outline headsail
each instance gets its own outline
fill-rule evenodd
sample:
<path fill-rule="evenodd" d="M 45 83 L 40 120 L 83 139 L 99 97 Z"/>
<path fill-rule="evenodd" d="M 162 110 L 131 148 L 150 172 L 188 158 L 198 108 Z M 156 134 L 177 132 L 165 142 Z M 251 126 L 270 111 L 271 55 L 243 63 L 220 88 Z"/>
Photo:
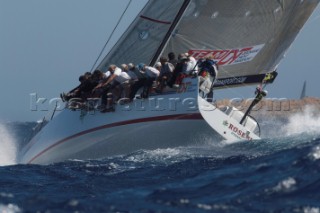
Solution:
<path fill-rule="evenodd" d="M 131 62 L 137 64 L 142 62 L 147 64 L 150 63 L 155 54 L 161 45 L 164 39 L 175 20 L 177 15 L 184 4 L 185 0 L 174 0 L 176 1 L 168 0 L 149 0 L 143 9 L 117 43 L 112 49 L 99 66 L 98 68 L 104 71 L 110 63 L 115 64 L 129 63 Z"/>
<path fill-rule="evenodd" d="M 241 78 L 239 83 L 235 79 L 231 85 L 240 85 L 244 83 L 260 83 L 265 73 L 276 70 L 278 64 L 317 5 L 320 0 L 301 0 L 297 1 L 287 0 L 261 0 L 257 1 L 245 0 L 193 0 L 189 1 L 177 0 L 173 1 L 169 0 L 150 0 L 124 35 L 99 66 L 103 70 L 108 63 L 118 64 L 131 62 L 136 63 L 142 62 L 150 63 L 153 57 L 159 57 L 170 52 L 181 53 L 187 52 L 197 58 L 204 57 L 210 55 L 219 62 L 220 68 L 219 76 L 220 82 L 228 82 L 235 78 Z M 171 34 L 166 46 L 156 54 L 174 21 L 187 1 L 188 6 L 179 22 Z"/>

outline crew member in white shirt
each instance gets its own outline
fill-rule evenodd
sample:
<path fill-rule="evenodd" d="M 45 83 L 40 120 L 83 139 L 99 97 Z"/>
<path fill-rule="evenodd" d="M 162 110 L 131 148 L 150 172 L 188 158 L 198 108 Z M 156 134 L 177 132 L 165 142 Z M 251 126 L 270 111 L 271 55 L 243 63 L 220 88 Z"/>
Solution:
<path fill-rule="evenodd" d="M 157 69 L 153 67 L 147 66 L 145 64 L 141 63 L 138 66 L 139 70 L 140 70 L 145 73 L 147 78 L 146 79 L 144 86 L 143 92 L 142 93 L 141 98 L 148 98 L 150 89 L 151 89 L 153 82 L 159 77 L 160 73 Z"/>

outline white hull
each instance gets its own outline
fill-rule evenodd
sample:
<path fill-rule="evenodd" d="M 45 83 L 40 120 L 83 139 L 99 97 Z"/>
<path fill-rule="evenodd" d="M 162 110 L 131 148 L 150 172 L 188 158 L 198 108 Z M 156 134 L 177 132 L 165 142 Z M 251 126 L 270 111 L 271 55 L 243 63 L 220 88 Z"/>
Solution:
<path fill-rule="evenodd" d="M 86 112 L 78 110 L 74 111 L 66 109 L 61 112 L 40 131 L 29 143 L 22 151 L 20 155 L 20 163 L 47 164 L 63 161 L 69 159 L 93 159 L 122 154 L 127 154 L 137 150 L 146 149 L 150 150 L 160 148 L 169 148 L 183 146 L 192 146 L 209 143 L 207 139 L 217 138 L 222 139 L 228 139 L 228 135 L 218 134 L 212 130 L 212 118 L 209 113 L 210 120 L 209 125 L 202 115 L 209 112 L 203 112 L 198 110 L 198 84 L 197 79 L 188 79 L 185 87 L 179 89 L 181 93 L 168 94 L 155 96 L 149 100 L 137 100 L 127 106 L 117 105 L 116 112 L 103 113 L 90 111 Z M 220 120 L 225 118 L 225 114 L 218 110 L 218 116 L 224 115 L 224 117 L 219 119 L 219 125 L 223 126 Z M 155 100 L 159 101 L 159 107 L 156 107 Z M 231 134 L 232 139 L 239 140 Z"/>
<path fill-rule="evenodd" d="M 170 148 L 182 146 L 192 146 L 207 142 L 208 141 L 201 141 L 202 137 L 211 138 L 218 137 L 207 124 L 204 120 L 167 120 L 163 121 L 146 122 L 108 128 L 101 128 L 82 131 L 74 135 L 67 137 L 59 137 L 62 139 L 48 142 L 40 149 L 39 144 L 34 144 L 32 148 L 27 152 L 21 162 L 23 163 L 47 164 L 61 161 L 69 159 L 93 159 L 129 153 L 139 150 L 151 150 L 159 148 Z"/>

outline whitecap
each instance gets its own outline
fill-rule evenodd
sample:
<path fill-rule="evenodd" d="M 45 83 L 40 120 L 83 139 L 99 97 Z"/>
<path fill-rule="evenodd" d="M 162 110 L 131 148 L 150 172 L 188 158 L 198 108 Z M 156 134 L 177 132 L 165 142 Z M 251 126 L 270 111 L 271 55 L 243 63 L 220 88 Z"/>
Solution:
<path fill-rule="evenodd" d="M 78 206 L 79 202 L 78 200 L 73 199 L 69 201 L 68 204 L 69 206 L 74 207 Z"/>
<path fill-rule="evenodd" d="M 13 194 L 9 193 L 0 192 L 0 197 L 5 198 L 12 198 L 15 196 Z"/>
<path fill-rule="evenodd" d="M 3 166 L 16 164 L 17 150 L 16 142 L 14 138 L 7 128 L 6 127 L 6 126 L 0 123 L 0 166 Z"/>
<path fill-rule="evenodd" d="M 309 155 L 312 160 L 316 160 L 320 159 L 320 146 L 316 146 Z"/>
<path fill-rule="evenodd" d="M 204 204 L 198 204 L 197 207 L 204 210 L 209 211 L 213 209 L 214 208 L 210 205 Z"/>
<path fill-rule="evenodd" d="M 303 213 L 320 213 L 320 208 L 314 207 L 306 207 L 303 209 Z"/>
<path fill-rule="evenodd" d="M 320 117 L 317 109 L 311 106 L 307 106 L 303 112 L 292 115 L 289 119 L 288 124 L 283 127 L 282 130 L 286 135 L 287 136 L 298 135 L 302 134 L 319 135 L 320 133 Z"/>
<path fill-rule="evenodd" d="M 291 177 L 288 177 L 290 178 L 284 180 L 280 182 L 279 182 L 277 186 L 273 188 L 274 191 L 279 192 L 285 192 L 293 190 L 297 183 L 295 179 Z"/>
<path fill-rule="evenodd" d="M 153 161 L 162 162 L 176 158 L 176 157 L 181 155 L 181 150 L 177 148 L 168 148 L 166 149 L 146 150 L 127 157 L 127 161 L 135 162 L 136 163 L 140 163 L 148 161 Z"/>
<path fill-rule="evenodd" d="M 10 204 L 6 205 L 0 204 L 0 212 L 11 213 L 17 213 L 22 212 L 22 211 L 18 206 L 14 204 Z"/>

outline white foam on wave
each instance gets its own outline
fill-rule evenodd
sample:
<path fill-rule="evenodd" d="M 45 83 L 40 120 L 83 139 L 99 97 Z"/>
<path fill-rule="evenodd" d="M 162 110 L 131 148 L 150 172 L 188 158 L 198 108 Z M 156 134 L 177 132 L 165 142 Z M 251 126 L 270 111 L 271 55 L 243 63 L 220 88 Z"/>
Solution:
<path fill-rule="evenodd" d="M 312 151 L 309 155 L 310 158 L 315 161 L 320 159 L 320 146 L 315 146 L 317 147 L 314 147 Z"/>
<path fill-rule="evenodd" d="M 313 107 L 309 106 L 307 106 L 303 112 L 295 114 L 289 118 L 289 122 L 282 128 L 282 132 L 284 132 L 286 137 L 287 136 L 291 136 L 303 134 L 318 135 L 320 134 L 320 116 L 318 110 Z"/>
<path fill-rule="evenodd" d="M 151 150 L 145 150 L 141 152 L 138 152 L 133 155 L 128 156 L 126 159 L 128 161 L 137 163 L 150 162 L 155 162 L 169 164 L 175 163 L 182 162 L 188 159 L 196 158 L 200 157 L 222 157 L 229 156 L 234 154 L 233 150 L 230 151 L 224 144 L 212 144 L 208 145 L 200 145 L 190 146 L 171 148 L 166 148 Z"/>
<path fill-rule="evenodd" d="M 17 213 L 22 212 L 22 211 L 18 206 L 14 204 L 10 204 L 6 205 L 0 204 L 0 212 L 11 213 Z"/>
<path fill-rule="evenodd" d="M 304 207 L 302 212 L 305 213 L 320 213 L 320 208 L 316 207 Z"/>
<path fill-rule="evenodd" d="M 279 182 L 277 186 L 273 188 L 275 190 L 273 191 L 280 192 L 285 192 L 294 190 L 295 186 L 296 188 L 297 183 L 295 179 L 291 177 L 290 177 L 286 179 L 280 182 Z"/>
<path fill-rule="evenodd" d="M 14 138 L 10 133 L 6 127 L 6 126 L 0 123 L 0 166 L 3 166 L 16 164 L 17 150 L 16 142 Z"/>
<path fill-rule="evenodd" d="M 265 191 L 269 193 L 269 192 L 284 193 L 291 192 L 295 190 L 297 186 L 297 182 L 294 178 L 290 177 L 288 177 L 288 178 L 281 181 L 274 187 L 270 189 L 266 189 Z"/>
<path fill-rule="evenodd" d="M 151 150 L 145 151 L 136 155 L 128 157 L 127 160 L 135 162 L 143 162 L 152 160 L 155 161 L 163 161 L 170 160 L 180 155 L 181 154 L 181 150 L 178 148 L 168 148 L 166 149 L 161 149 Z"/>

